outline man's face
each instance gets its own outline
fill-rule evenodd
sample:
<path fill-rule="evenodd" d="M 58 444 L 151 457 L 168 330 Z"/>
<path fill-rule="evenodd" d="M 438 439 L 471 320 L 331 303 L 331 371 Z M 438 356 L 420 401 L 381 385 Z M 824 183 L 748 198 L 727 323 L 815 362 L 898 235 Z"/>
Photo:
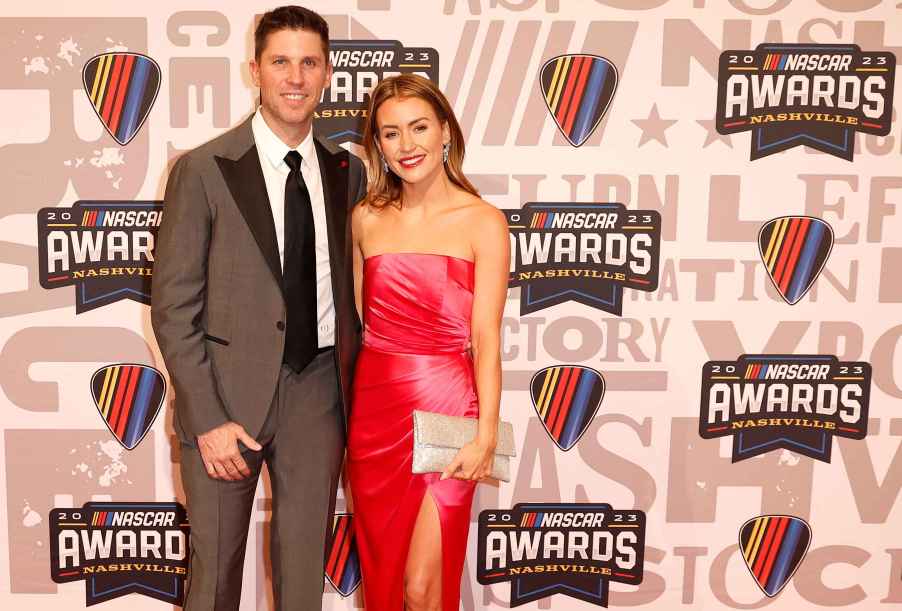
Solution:
<path fill-rule="evenodd" d="M 250 63 L 254 83 L 260 90 L 263 109 L 274 131 L 292 131 L 312 121 L 313 114 L 324 89 L 329 87 L 333 69 L 324 55 L 320 36 L 315 32 L 304 30 L 282 29 L 269 34 L 259 59 Z"/>

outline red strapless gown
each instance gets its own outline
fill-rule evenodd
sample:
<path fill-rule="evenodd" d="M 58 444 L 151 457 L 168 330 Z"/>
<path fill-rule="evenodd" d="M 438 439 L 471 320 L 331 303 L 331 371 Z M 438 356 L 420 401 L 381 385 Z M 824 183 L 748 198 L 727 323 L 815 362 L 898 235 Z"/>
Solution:
<path fill-rule="evenodd" d="M 449 256 L 412 253 L 388 253 L 367 258 L 364 263 L 363 296 L 364 338 L 354 380 L 348 442 L 348 473 L 353 499 L 356 536 L 362 573 L 366 611 L 402 611 L 404 573 L 411 535 L 425 494 L 430 492 L 436 503 L 441 522 L 443 611 L 457 611 L 475 483 L 453 479 L 439 480 L 440 474 L 412 475 L 412 410 L 417 409 L 458 416 L 478 417 L 478 409 L 472 362 L 468 351 L 475 265 L 470 261 Z"/>

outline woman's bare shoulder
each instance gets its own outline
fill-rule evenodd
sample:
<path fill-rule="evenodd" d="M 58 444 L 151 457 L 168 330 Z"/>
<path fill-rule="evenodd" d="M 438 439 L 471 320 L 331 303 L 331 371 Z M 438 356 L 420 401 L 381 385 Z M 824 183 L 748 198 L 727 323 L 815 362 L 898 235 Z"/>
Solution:
<path fill-rule="evenodd" d="M 374 206 L 369 204 L 367 200 L 363 200 L 355 205 L 352 211 L 352 223 L 357 224 L 366 224 L 374 221 L 384 216 L 388 209 L 392 207 L 390 204 L 382 206 Z"/>
<path fill-rule="evenodd" d="M 354 206 L 351 213 L 351 228 L 355 241 L 361 240 L 369 231 L 373 226 L 378 217 L 378 209 L 370 205 L 364 200 Z"/>
<path fill-rule="evenodd" d="M 491 251 L 497 245 L 506 249 L 508 240 L 508 223 L 505 214 L 495 206 L 474 195 L 468 194 L 467 202 L 461 204 L 460 226 L 465 228 L 471 250 L 475 253 L 484 252 L 487 246 Z"/>
<path fill-rule="evenodd" d="M 352 229 L 356 229 L 361 227 L 366 217 L 369 213 L 368 209 L 369 207 L 364 200 L 354 206 L 351 211 L 351 219 Z"/>
<path fill-rule="evenodd" d="M 495 206 L 479 197 L 471 194 L 467 194 L 467 199 L 462 203 L 461 210 L 466 217 L 467 222 L 477 223 L 481 226 L 486 224 L 496 227 L 503 225 L 506 231 L 507 226 L 507 222 L 505 214 Z"/>

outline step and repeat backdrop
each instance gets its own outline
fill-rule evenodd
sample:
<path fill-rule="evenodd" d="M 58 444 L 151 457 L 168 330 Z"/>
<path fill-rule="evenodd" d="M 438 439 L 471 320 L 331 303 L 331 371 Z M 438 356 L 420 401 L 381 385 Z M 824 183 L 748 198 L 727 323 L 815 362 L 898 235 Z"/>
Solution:
<path fill-rule="evenodd" d="M 902 4 L 885 0 L 311 0 L 331 25 L 334 78 L 319 107 L 315 131 L 358 154 L 367 94 L 386 75 L 413 71 L 438 82 L 456 109 L 468 146 L 465 170 L 485 199 L 504 211 L 510 224 L 510 290 L 502 326 L 503 418 L 513 423 L 516 443 L 511 482 L 478 486 L 460 601 L 463 609 L 591 609 L 599 606 L 668 609 L 881 609 L 902 603 L 902 280 L 902 127 L 894 111 L 895 71 L 902 52 Z M 179 155 L 236 125 L 253 110 L 256 97 L 248 70 L 255 16 L 274 6 L 258 2 L 85 2 L 6 3 L 0 14 L 0 168 L 6 193 L 0 213 L 0 457 L 1 606 L 10 609 L 170 609 L 182 602 L 190 537 L 172 422 L 173 393 L 149 321 L 155 236 L 163 216 L 162 195 L 170 166 Z M 340 490 L 324 580 L 324 610 L 362 608 L 351 504 Z M 268 552 L 270 484 L 262 477 L 251 520 L 241 608 L 272 609 Z"/>

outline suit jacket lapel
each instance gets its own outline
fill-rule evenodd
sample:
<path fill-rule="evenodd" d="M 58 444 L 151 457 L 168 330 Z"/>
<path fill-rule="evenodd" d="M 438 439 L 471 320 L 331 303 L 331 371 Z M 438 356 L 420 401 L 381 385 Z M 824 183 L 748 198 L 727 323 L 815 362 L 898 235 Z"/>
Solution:
<path fill-rule="evenodd" d="M 336 273 L 343 273 L 346 256 L 346 246 L 348 242 L 346 234 L 348 205 L 348 161 L 340 154 L 333 154 L 318 140 L 314 138 L 321 175 L 326 216 L 330 259 L 333 263 L 333 292 L 336 292 Z"/>
<path fill-rule="evenodd" d="M 281 290 L 282 287 L 282 273 L 274 222 L 256 145 L 252 145 L 243 155 L 236 160 L 215 156 L 216 161 L 234 200 L 244 218 Z"/>

